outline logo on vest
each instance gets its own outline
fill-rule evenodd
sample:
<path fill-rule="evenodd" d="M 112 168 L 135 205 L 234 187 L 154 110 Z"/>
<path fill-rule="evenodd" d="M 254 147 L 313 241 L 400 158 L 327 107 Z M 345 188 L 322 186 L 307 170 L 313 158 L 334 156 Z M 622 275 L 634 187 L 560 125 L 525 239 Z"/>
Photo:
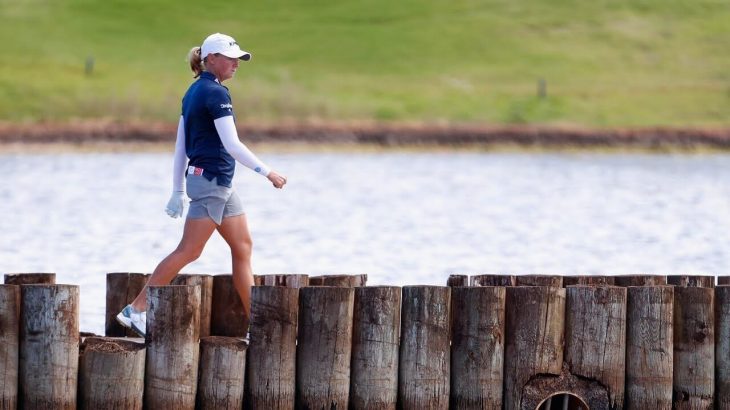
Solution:
<path fill-rule="evenodd" d="M 220 108 L 223 109 L 227 109 L 231 110 L 232 108 L 232 104 L 228 103 L 224 104 L 220 104 Z"/>

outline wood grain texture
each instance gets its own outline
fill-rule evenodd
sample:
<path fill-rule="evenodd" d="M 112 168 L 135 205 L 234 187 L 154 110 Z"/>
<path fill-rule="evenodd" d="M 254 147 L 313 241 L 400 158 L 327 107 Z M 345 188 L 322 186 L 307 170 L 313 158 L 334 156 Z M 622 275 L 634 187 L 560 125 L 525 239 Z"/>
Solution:
<path fill-rule="evenodd" d="M 6 273 L 4 276 L 4 283 L 12 285 L 37 284 L 56 284 L 56 273 Z"/>
<path fill-rule="evenodd" d="M 299 288 L 309 286 L 309 276 L 305 274 L 270 274 L 266 275 L 259 275 L 259 280 L 256 285 L 265 286 L 281 286 Z"/>
<path fill-rule="evenodd" d="M 674 286 L 633 286 L 628 288 L 627 301 L 626 386 L 625 404 L 627 409 L 672 409 L 673 355 L 673 312 Z"/>
<path fill-rule="evenodd" d="M 451 344 L 450 407 L 460 409 L 492 409 L 497 410 L 502 408 L 503 371 L 506 291 L 504 287 L 464 287 L 451 289 L 451 309 L 452 319 Z"/>
<path fill-rule="evenodd" d="M 200 286 L 180 286 L 169 285 L 147 287 L 147 325 L 146 342 L 147 346 L 144 403 L 145 408 L 154 409 L 195 409 L 199 354 L 199 322 Z"/>
<path fill-rule="evenodd" d="M 79 365 L 79 409 L 90 410 L 143 410 L 143 398 L 146 352 L 144 343 L 127 340 L 93 337 L 86 337 L 82 346 Z"/>
<path fill-rule="evenodd" d="M 450 385 L 450 351 L 449 347 L 450 331 L 450 288 L 435 286 L 408 286 L 403 288 L 402 299 L 401 340 L 399 355 L 399 408 L 412 409 L 448 409 Z"/>
<path fill-rule="evenodd" d="M 566 287 L 574 285 L 597 286 L 612 286 L 615 284 L 615 280 L 613 276 L 601 275 L 571 275 L 569 276 L 563 276 L 563 286 Z"/>
<path fill-rule="evenodd" d="M 20 346 L 19 365 L 19 408 L 30 409 L 77 409 L 77 384 L 79 349 L 79 287 L 72 285 L 59 285 L 38 284 L 21 286 Z"/>
<path fill-rule="evenodd" d="M 613 275 L 615 285 L 628 287 L 629 286 L 660 286 L 667 285 L 667 276 L 663 275 Z"/>
<path fill-rule="evenodd" d="M 726 285 L 718 285 L 715 289 L 714 306 L 715 330 L 714 345 L 715 351 L 715 403 L 717 409 L 730 410 L 730 286 Z"/>
<path fill-rule="evenodd" d="M 200 325 L 199 334 L 201 338 L 210 336 L 211 322 L 211 316 L 213 292 L 213 278 L 211 275 L 199 274 L 179 274 L 171 281 L 170 285 L 181 285 L 200 286 L 201 299 L 200 302 Z"/>
<path fill-rule="evenodd" d="M 297 333 L 299 305 L 299 289 L 290 287 L 270 286 L 254 286 L 252 290 L 250 341 L 247 359 L 247 374 L 244 403 L 246 409 L 290 410 L 295 407 Z"/>
<path fill-rule="evenodd" d="M 200 339 L 200 348 L 197 397 L 197 410 L 241 410 L 243 405 L 247 343 L 244 339 L 218 336 L 209 336 Z"/>
<path fill-rule="evenodd" d="M 668 275 L 667 278 L 667 283 L 671 285 L 679 286 L 684 287 L 695 287 L 714 288 L 715 284 L 715 276 L 699 275 Z"/>
<path fill-rule="evenodd" d="M 20 287 L 15 285 L 0 285 L 0 410 L 13 410 L 17 408 L 18 392 L 19 341 L 20 291 Z"/>
<path fill-rule="evenodd" d="M 714 405 L 714 386 L 715 382 L 714 373 L 715 360 L 714 331 L 714 289 L 707 287 L 675 287 L 674 292 L 674 306 L 673 339 L 674 346 L 673 367 L 673 409 L 712 409 Z"/>
<path fill-rule="evenodd" d="M 344 409 L 348 407 L 350 382 L 354 291 L 351 287 L 316 286 L 301 288 L 299 300 L 299 320 L 296 359 L 296 409 Z"/>
<path fill-rule="evenodd" d="M 570 286 L 566 288 L 565 360 L 571 373 L 582 378 L 597 381 L 601 387 L 606 389 L 608 403 L 592 403 L 590 398 L 584 396 L 591 408 L 623 409 L 624 404 L 626 323 L 627 289 L 623 287 L 603 286 L 598 287 Z"/>
<path fill-rule="evenodd" d="M 350 397 L 350 409 L 376 410 L 395 409 L 397 404 L 398 382 L 398 358 L 401 304 L 401 287 L 360 287 L 355 289 L 352 348 Z"/>
<path fill-rule="evenodd" d="M 310 276 L 309 281 L 309 286 L 323 286 L 346 287 L 357 287 L 366 286 L 367 278 L 367 274 L 354 274 L 352 275 L 330 275 Z"/>
<path fill-rule="evenodd" d="M 211 305 L 211 316 L 210 335 L 216 336 L 245 337 L 248 332 L 245 312 L 239 295 L 233 285 L 232 274 L 213 275 L 213 293 Z"/>
<path fill-rule="evenodd" d="M 469 286 L 469 275 L 455 274 L 453 274 L 448 277 L 446 285 L 450 287 L 465 286 Z"/>
<path fill-rule="evenodd" d="M 516 275 L 484 274 L 479 275 L 474 275 L 470 277 L 470 286 L 516 286 Z"/>
<path fill-rule="evenodd" d="M 562 277 L 557 275 L 516 275 L 516 286 L 542 286 L 557 287 L 559 288 L 563 286 Z"/>
<path fill-rule="evenodd" d="M 523 405 L 523 389 L 529 381 L 539 375 L 560 375 L 563 362 L 563 340 L 566 290 L 558 287 L 526 286 L 522 287 L 506 287 L 504 379 L 504 404 L 506 409 L 521 409 Z"/>

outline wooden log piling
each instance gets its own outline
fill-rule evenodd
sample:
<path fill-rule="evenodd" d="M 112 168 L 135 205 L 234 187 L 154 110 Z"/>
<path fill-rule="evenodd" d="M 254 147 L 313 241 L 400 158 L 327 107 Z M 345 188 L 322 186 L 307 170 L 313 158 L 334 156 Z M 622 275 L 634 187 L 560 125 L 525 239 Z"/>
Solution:
<path fill-rule="evenodd" d="M 631 286 L 660 286 L 667 285 L 667 276 L 663 275 L 656 275 L 651 274 L 647 275 L 613 275 L 615 286 L 622 286 L 626 287 Z"/>
<path fill-rule="evenodd" d="M 730 285 L 730 275 L 720 275 L 718 276 L 717 277 L 717 285 Z"/>
<path fill-rule="evenodd" d="M 518 409 L 527 408 L 524 402 L 533 401 L 539 403 L 550 395 L 551 391 L 536 391 L 528 396 L 525 390 L 528 384 L 548 375 L 560 376 L 563 363 L 563 344 L 566 289 L 550 286 L 506 287 L 504 378 L 504 406 L 508 409 Z"/>
<path fill-rule="evenodd" d="M 397 404 L 398 386 L 398 354 L 400 330 L 401 287 L 383 286 L 381 287 L 360 287 L 355 289 L 354 303 L 350 392 L 349 397 L 349 408 L 355 410 L 394 410 Z"/>
<path fill-rule="evenodd" d="M 14 285 L 39 284 L 47 284 L 51 285 L 56 283 L 56 273 L 6 273 L 4 276 L 4 284 Z"/>
<path fill-rule="evenodd" d="M 563 287 L 562 276 L 556 275 L 539 275 L 536 274 L 532 275 L 516 275 L 516 286 L 538 286 L 559 287 L 557 288 Z"/>
<path fill-rule="evenodd" d="M 422 409 L 448 409 L 450 386 L 450 347 L 450 324 L 451 288 L 436 286 L 407 286 L 402 289 L 401 341 L 399 353 L 399 405 L 403 408 Z"/>
<path fill-rule="evenodd" d="M 77 383 L 79 351 L 79 287 L 72 285 L 37 284 L 21 286 L 20 338 L 19 363 L 19 408 L 30 409 L 44 409 L 48 408 L 70 410 L 77 408 Z"/>
<path fill-rule="evenodd" d="M 20 287 L 15 285 L 0 285 L 0 409 L 16 410 L 18 397 L 18 372 L 19 350 L 19 321 Z"/>
<path fill-rule="evenodd" d="M 516 286 L 516 275 L 484 274 L 471 276 L 470 281 L 470 286 Z"/>
<path fill-rule="evenodd" d="M 366 286 L 367 278 L 367 274 L 354 274 L 352 275 L 327 275 L 311 276 L 309 279 L 309 286 L 322 286 L 345 287 L 359 287 Z"/>
<path fill-rule="evenodd" d="M 569 286 L 577 285 L 590 286 L 611 286 L 615 285 L 615 281 L 614 277 L 605 275 L 572 275 L 568 276 L 563 276 L 563 286 L 567 288 Z"/>
<path fill-rule="evenodd" d="M 693 275 L 552 276 L 548 275 L 450 275 L 445 286 L 363 286 L 367 275 L 259 275 L 252 291 L 250 343 L 245 339 L 244 312 L 230 275 L 180 275 L 168 286 L 148 287 L 148 325 L 146 343 L 119 337 L 93 337 L 78 331 L 79 287 L 53 284 L 26 284 L 33 281 L 55 281 L 55 274 L 5 274 L 5 280 L 23 285 L 0 285 L 0 409 L 139 409 L 143 408 L 210 409 L 480 409 L 542 410 L 557 407 L 603 409 L 730 409 L 730 286 L 720 277 Z M 107 274 L 107 330 L 117 314 L 145 284 L 148 275 L 121 272 Z M 205 286 L 210 304 L 210 329 L 223 335 L 205 336 Z"/>
<path fill-rule="evenodd" d="M 467 275 L 457 274 L 453 274 L 448 277 L 447 281 L 446 286 L 453 287 L 461 286 L 461 287 L 465 286 L 469 286 L 469 276 Z"/>
<path fill-rule="evenodd" d="M 296 368 L 297 330 L 299 306 L 299 289 L 291 287 L 269 286 L 255 286 L 252 290 L 250 337 L 251 342 L 248 351 L 244 403 L 246 409 L 290 410 L 295 407 L 296 387 Z"/>
<path fill-rule="evenodd" d="M 625 384 L 625 356 L 627 289 L 623 287 L 606 286 L 597 287 L 579 286 L 566 287 L 565 359 L 566 363 L 572 374 L 584 380 L 594 380 L 598 382 L 587 387 L 585 391 L 578 392 L 591 408 L 620 409 L 624 408 Z"/>
<path fill-rule="evenodd" d="M 239 295 L 233 285 L 232 274 L 213 275 L 213 293 L 211 305 L 211 312 L 210 335 L 216 336 L 245 337 L 247 333 L 245 312 Z"/>
<path fill-rule="evenodd" d="M 727 410 L 730 409 L 730 286 L 718 284 L 715 289 L 714 304 L 714 315 L 715 335 L 714 339 L 715 359 L 715 403 L 717 409 Z"/>
<path fill-rule="evenodd" d="M 248 344 L 244 339 L 218 336 L 209 336 L 200 339 L 200 349 L 197 400 L 196 410 L 241 410 L 243 405 L 246 356 Z"/>
<path fill-rule="evenodd" d="M 79 409 L 88 410 L 107 410 L 116 409 L 143 410 L 143 398 L 145 367 L 145 344 L 141 341 L 95 337 L 88 337 L 83 340 L 79 365 Z"/>
<path fill-rule="evenodd" d="M 105 319 L 105 335 L 108 336 L 120 337 L 125 336 L 134 337 L 138 335 L 130 329 L 127 329 L 117 322 L 116 315 L 127 305 L 131 303 L 142 290 L 151 275 L 142 273 L 120 272 L 115 272 L 106 274 L 106 296 Z"/>
<path fill-rule="evenodd" d="M 296 360 L 296 409 L 320 409 L 324 408 L 343 409 L 348 407 L 350 382 L 354 291 L 352 287 L 317 286 L 300 288 L 299 307 L 299 319 Z"/>
<path fill-rule="evenodd" d="M 625 404 L 627 409 L 672 409 L 673 358 L 673 348 L 674 286 L 629 286 L 627 296 L 626 376 Z"/>
<path fill-rule="evenodd" d="M 309 276 L 305 274 L 268 274 L 266 275 L 258 275 L 256 285 L 263 286 L 281 286 L 299 288 L 309 286 Z"/>
<path fill-rule="evenodd" d="M 714 370 L 715 365 L 714 348 L 714 289 L 707 287 L 675 287 L 674 292 L 673 343 L 673 409 L 712 409 L 714 405 L 714 387 L 715 383 Z"/>
<path fill-rule="evenodd" d="M 199 334 L 201 338 L 210 336 L 211 332 L 211 315 L 213 292 L 213 278 L 211 275 L 199 274 L 179 274 L 171 281 L 170 285 L 179 285 L 200 286 L 201 299 L 200 302 L 200 325 Z"/>
<path fill-rule="evenodd" d="M 168 285 L 147 287 L 147 321 L 146 342 L 147 346 L 145 380 L 144 407 L 151 409 L 194 409 L 196 396 L 199 352 L 199 322 L 200 286 L 181 286 Z"/>
<path fill-rule="evenodd" d="M 697 275 L 668 275 L 667 278 L 667 284 L 672 285 L 684 287 L 694 287 L 715 288 L 715 276 Z"/>
<path fill-rule="evenodd" d="M 451 340 L 450 407 L 458 409 L 491 409 L 498 410 L 502 408 L 503 371 L 506 291 L 504 287 L 461 287 L 451 289 L 451 309 L 452 321 Z"/>

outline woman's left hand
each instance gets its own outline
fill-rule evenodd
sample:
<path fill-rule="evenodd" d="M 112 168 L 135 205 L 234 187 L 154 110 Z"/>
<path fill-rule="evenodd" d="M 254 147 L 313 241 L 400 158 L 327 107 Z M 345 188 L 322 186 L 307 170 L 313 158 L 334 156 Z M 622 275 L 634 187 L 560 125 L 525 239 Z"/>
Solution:
<path fill-rule="evenodd" d="M 281 189 L 287 183 L 287 179 L 283 176 L 274 171 L 272 171 L 268 174 L 267 178 L 271 181 L 274 186 L 275 187 Z"/>

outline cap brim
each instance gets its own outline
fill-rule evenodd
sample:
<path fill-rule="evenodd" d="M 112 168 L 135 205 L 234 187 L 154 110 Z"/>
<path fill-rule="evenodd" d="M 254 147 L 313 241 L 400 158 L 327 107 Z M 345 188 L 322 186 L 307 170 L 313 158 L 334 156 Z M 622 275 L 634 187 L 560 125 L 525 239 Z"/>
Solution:
<path fill-rule="evenodd" d="M 233 48 L 235 49 L 228 50 L 224 52 L 219 53 L 227 57 L 233 58 L 237 58 L 245 61 L 249 61 L 251 59 L 252 55 L 249 53 L 243 50 Z"/>

